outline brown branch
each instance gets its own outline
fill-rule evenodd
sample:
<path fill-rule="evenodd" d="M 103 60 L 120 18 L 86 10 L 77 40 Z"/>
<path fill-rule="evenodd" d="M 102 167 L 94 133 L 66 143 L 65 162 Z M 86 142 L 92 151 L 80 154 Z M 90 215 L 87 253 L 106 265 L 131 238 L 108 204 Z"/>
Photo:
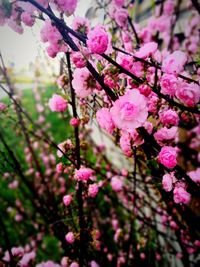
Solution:
<path fill-rule="evenodd" d="M 80 230 L 80 248 L 79 261 L 80 267 L 84 267 L 84 258 L 86 258 L 87 248 L 87 241 L 85 231 L 84 211 L 83 210 L 83 198 L 82 193 L 83 195 L 83 186 L 81 181 L 78 181 L 78 188 L 77 192 L 78 206 L 79 222 Z M 77 114 L 76 105 L 76 98 L 74 89 L 72 85 L 72 79 L 73 79 L 72 75 L 70 58 L 70 54 L 68 51 L 66 54 L 67 61 L 68 71 L 70 86 L 71 97 L 72 105 L 73 117 L 78 118 Z M 81 166 L 80 149 L 79 128 L 78 126 L 74 127 L 75 141 L 75 145 L 76 145 L 75 149 L 76 159 L 76 169 L 80 169 Z"/>
<path fill-rule="evenodd" d="M 200 16 L 200 5 L 198 1 L 196 0 L 191 0 L 195 9 L 196 9 Z"/>

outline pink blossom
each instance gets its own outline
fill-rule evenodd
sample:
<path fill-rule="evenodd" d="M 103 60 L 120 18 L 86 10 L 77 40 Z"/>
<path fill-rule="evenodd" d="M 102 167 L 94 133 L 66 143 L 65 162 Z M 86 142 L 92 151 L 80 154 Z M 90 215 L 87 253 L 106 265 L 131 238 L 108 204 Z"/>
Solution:
<path fill-rule="evenodd" d="M 49 106 L 52 111 L 59 112 L 64 112 L 67 108 L 68 104 L 66 100 L 59 95 L 55 94 L 54 94 L 52 98 L 49 101 Z"/>
<path fill-rule="evenodd" d="M 71 267 L 79 267 L 79 264 L 77 262 L 73 262 L 68 266 Z"/>
<path fill-rule="evenodd" d="M 164 74 L 161 78 L 160 82 L 161 86 L 161 93 L 172 96 L 174 96 L 178 88 L 179 84 L 179 82 L 177 78 L 172 74 Z"/>
<path fill-rule="evenodd" d="M 18 180 L 14 180 L 13 182 L 9 183 L 8 188 L 12 189 L 16 189 L 17 188 L 19 184 Z"/>
<path fill-rule="evenodd" d="M 183 71 L 184 65 L 187 61 L 187 57 L 186 54 L 180 51 L 174 51 L 173 53 L 169 55 L 163 60 L 162 67 L 162 71 L 171 74 L 178 74 Z"/>
<path fill-rule="evenodd" d="M 24 249 L 21 247 L 13 247 L 11 250 L 11 252 L 14 258 L 15 257 L 19 257 L 19 258 L 23 257 L 24 253 Z M 11 261 L 10 260 L 10 255 L 8 251 L 6 251 L 4 256 L 3 259 L 4 260 L 7 262 Z"/>
<path fill-rule="evenodd" d="M 78 31 L 80 33 L 85 34 L 87 35 L 90 29 L 89 22 L 87 18 L 78 17 L 78 16 L 74 18 L 72 23 L 72 27 L 74 31 Z"/>
<path fill-rule="evenodd" d="M 189 106 L 193 106 L 199 102 L 200 98 L 200 86 L 198 84 L 192 83 L 191 84 L 184 82 L 182 82 L 180 86 L 179 85 L 177 92 L 176 90 L 176 95 L 179 100 L 185 104 Z"/>
<path fill-rule="evenodd" d="M 116 126 L 120 129 L 132 130 L 137 128 L 143 125 L 146 120 L 148 115 L 147 104 L 146 98 L 137 90 L 128 90 L 124 95 L 119 97 L 119 99 L 114 102 L 113 106 L 110 111 L 111 111 L 112 118 Z"/>
<path fill-rule="evenodd" d="M 170 221 L 170 226 L 173 230 L 177 230 L 178 228 L 178 226 L 175 221 Z"/>
<path fill-rule="evenodd" d="M 159 261 L 161 260 L 161 255 L 157 253 L 156 254 L 156 260 Z"/>
<path fill-rule="evenodd" d="M 27 12 L 23 12 L 21 15 L 21 19 L 24 23 L 27 27 L 28 26 L 32 27 L 33 26 L 35 22 L 35 18 L 29 13 Z"/>
<path fill-rule="evenodd" d="M 139 77 L 142 77 L 144 72 L 143 63 L 142 63 L 138 61 L 134 61 L 133 57 L 128 55 L 120 54 L 119 52 L 117 59 L 117 63 L 121 65 L 121 66 L 135 75 Z M 132 83 L 135 89 L 135 84 L 133 83 L 131 77 L 129 80 L 130 85 Z"/>
<path fill-rule="evenodd" d="M 144 128 L 146 129 L 149 134 L 151 134 L 153 130 L 153 124 L 151 122 L 147 121 L 144 123 Z"/>
<path fill-rule="evenodd" d="M 153 55 L 156 51 L 158 47 L 158 44 L 154 42 L 147 42 L 149 43 L 145 43 L 135 54 L 136 57 L 145 59 Z"/>
<path fill-rule="evenodd" d="M 123 152 L 127 157 L 131 157 L 133 152 L 132 153 L 131 140 L 129 133 L 127 132 L 122 132 L 120 139 L 120 146 Z"/>
<path fill-rule="evenodd" d="M 83 54 L 79 51 L 75 52 L 73 52 L 71 56 L 72 61 L 75 65 L 77 68 L 82 68 L 86 66 L 87 62 L 87 61 Z"/>
<path fill-rule="evenodd" d="M 139 32 L 138 34 L 140 38 L 141 39 L 145 42 L 150 42 L 151 40 L 152 28 L 150 31 L 148 26 L 147 25 L 146 27 L 142 28 Z"/>
<path fill-rule="evenodd" d="M 126 156 L 131 157 L 132 155 L 132 146 L 136 146 L 141 145 L 144 141 L 140 136 L 136 130 L 132 130 L 128 132 L 126 131 L 121 131 L 120 144 L 120 146 L 122 150 Z"/>
<path fill-rule="evenodd" d="M 122 177 L 115 176 L 113 178 L 112 176 L 111 182 L 111 186 L 113 190 L 117 192 L 121 191 L 123 186 L 123 182 L 121 178 Z"/>
<path fill-rule="evenodd" d="M 66 75 L 67 74 L 62 74 L 62 75 L 58 77 L 57 82 L 58 87 L 61 89 L 65 87 L 68 83 L 68 79 Z"/>
<path fill-rule="evenodd" d="M 172 0 L 167 0 L 164 4 L 164 10 L 163 10 L 165 15 L 170 16 L 173 14 L 175 5 L 174 6 L 174 1 Z"/>
<path fill-rule="evenodd" d="M 122 7 L 124 4 L 125 0 L 113 0 L 112 3 L 118 7 Z"/>
<path fill-rule="evenodd" d="M 65 239 L 69 244 L 73 244 L 75 240 L 73 232 L 69 232 L 65 235 Z"/>
<path fill-rule="evenodd" d="M 118 242 L 120 236 L 122 232 L 122 228 L 121 230 L 120 228 L 116 230 L 114 237 L 115 242 Z"/>
<path fill-rule="evenodd" d="M 61 161 L 60 164 L 59 162 L 56 166 L 56 172 L 58 173 L 62 173 L 63 169 L 63 165 Z"/>
<path fill-rule="evenodd" d="M 90 267 L 100 267 L 99 263 L 98 265 L 97 262 L 93 260 L 92 262 L 91 260 Z"/>
<path fill-rule="evenodd" d="M 162 179 L 162 185 L 164 189 L 164 190 L 168 192 L 172 190 L 172 182 L 173 184 L 172 178 L 170 174 L 165 174 Z"/>
<path fill-rule="evenodd" d="M 173 190 L 174 198 L 174 202 L 178 204 L 179 203 L 188 204 L 190 202 L 191 196 L 183 187 L 175 187 L 174 192 Z"/>
<path fill-rule="evenodd" d="M 62 267 L 58 264 L 54 263 L 55 262 L 48 260 L 50 261 L 44 262 L 42 262 L 36 265 L 36 267 Z"/>
<path fill-rule="evenodd" d="M 129 15 L 127 10 L 123 8 L 117 8 L 114 13 L 114 18 L 116 22 L 120 27 L 125 28 L 123 27 L 127 26 L 128 19 L 128 15 Z"/>
<path fill-rule="evenodd" d="M 191 171 L 187 173 L 192 180 L 197 183 L 200 183 L 200 168 L 195 169 L 197 170 Z"/>
<path fill-rule="evenodd" d="M 175 126 L 174 126 L 170 128 L 164 127 L 159 129 L 154 135 L 154 137 L 159 144 L 161 144 L 165 141 L 173 141 L 178 135 L 178 128 Z"/>
<path fill-rule="evenodd" d="M 19 262 L 19 266 L 24 267 L 25 267 L 29 266 L 29 262 L 35 259 L 36 255 L 36 253 L 32 251 L 33 252 L 25 253 L 22 258 Z"/>
<path fill-rule="evenodd" d="M 38 117 L 38 123 L 43 124 L 45 121 L 45 117 L 41 115 Z"/>
<path fill-rule="evenodd" d="M 22 221 L 23 220 L 23 216 L 20 214 L 16 214 L 15 217 L 15 221 L 18 222 Z"/>
<path fill-rule="evenodd" d="M 70 139 L 67 140 L 59 144 L 58 146 L 60 150 L 57 150 L 57 155 L 60 159 L 63 155 L 64 152 L 65 154 L 67 150 L 72 148 L 73 147 L 72 143 Z"/>
<path fill-rule="evenodd" d="M 170 168 L 174 168 L 176 166 L 177 162 L 177 152 L 176 148 L 169 146 L 163 146 L 159 154 L 158 158 L 161 164 L 162 163 L 165 167 Z"/>
<path fill-rule="evenodd" d="M 142 77 L 144 73 L 143 63 L 142 63 L 138 61 L 134 61 L 132 62 L 133 64 L 131 69 L 130 72 L 139 77 Z M 131 77 L 129 80 L 132 82 L 132 81 Z M 135 86 L 135 85 L 133 82 L 132 84 Z M 129 83 L 131 84 L 130 81 Z"/>
<path fill-rule="evenodd" d="M 77 0 L 56 0 L 56 2 L 60 10 L 61 11 L 65 12 L 68 16 L 72 15 L 75 11 L 77 4 Z"/>
<path fill-rule="evenodd" d="M 114 78 L 108 75 L 105 75 L 104 78 L 104 83 L 109 87 L 112 89 L 118 89 L 119 87 L 118 82 L 117 84 L 116 79 L 112 79 Z"/>
<path fill-rule="evenodd" d="M 81 181 L 88 181 L 91 177 L 93 174 L 93 170 L 89 168 L 85 168 L 84 167 L 80 168 L 81 169 L 75 171 L 75 176 L 74 176 L 76 180 Z"/>
<path fill-rule="evenodd" d="M 64 267 L 68 267 L 68 262 L 69 258 L 64 256 L 63 258 L 62 256 L 61 262 L 61 266 Z"/>
<path fill-rule="evenodd" d="M 23 34 L 24 31 L 22 26 L 21 23 L 18 22 L 10 18 L 8 18 L 7 21 L 7 25 L 13 30 L 19 34 Z"/>
<path fill-rule="evenodd" d="M 57 44 L 50 44 L 46 49 L 47 53 L 49 57 L 54 58 L 56 57 L 58 52 L 59 52 L 59 49 Z"/>
<path fill-rule="evenodd" d="M 99 110 L 98 110 L 96 114 L 96 117 L 97 121 L 101 128 L 105 129 L 108 133 L 112 134 L 113 130 L 114 132 L 115 127 L 111 114 L 108 108 L 103 108 Z"/>
<path fill-rule="evenodd" d="M 163 124 L 163 125 L 167 126 L 172 125 L 177 126 L 179 122 L 179 117 L 176 111 L 172 110 L 173 109 L 168 109 L 168 110 L 161 113 L 159 117 L 160 117 L 160 119 Z"/>
<path fill-rule="evenodd" d="M 92 75 L 90 73 L 87 69 L 88 68 L 82 68 L 80 69 L 76 68 L 74 72 L 72 83 L 74 89 L 76 94 L 81 98 L 84 98 L 92 94 L 92 90 L 96 88 L 96 82 Z"/>
<path fill-rule="evenodd" d="M 200 247 L 200 240 L 195 240 L 194 245 L 198 247 Z"/>
<path fill-rule="evenodd" d="M 117 63 L 121 65 L 121 66 L 127 70 L 131 71 L 134 62 L 132 57 L 128 55 L 118 54 L 117 61 Z"/>
<path fill-rule="evenodd" d="M 155 67 L 149 67 L 147 70 L 146 74 L 145 74 L 146 76 L 146 80 L 147 78 L 148 83 L 153 84 L 155 80 L 155 71 L 156 71 Z M 161 72 L 159 69 L 157 74 L 159 79 L 160 79 L 161 73 Z"/>
<path fill-rule="evenodd" d="M 96 197 L 97 194 L 99 189 L 97 184 L 90 184 L 88 190 L 88 195 L 93 198 Z"/>
<path fill-rule="evenodd" d="M 72 195 L 65 195 L 63 198 L 63 202 L 65 206 L 69 206 L 71 204 L 72 200 Z"/>
<path fill-rule="evenodd" d="M 169 31 L 170 25 L 170 17 L 165 15 L 161 15 L 163 16 L 160 16 L 156 18 L 152 17 L 148 20 L 148 24 L 146 30 L 147 31 L 148 31 L 152 34 L 156 33 L 156 31 L 158 31 L 164 33 Z M 148 39 L 148 32 L 146 32 L 145 35 L 147 35 L 147 41 Z"/>
<path fill-rule="evenodd" d="M 140 253 L 140 257 L 143 261 L 146 257 L 145 253 L 141 252 L 143 253 Z"/>
<path fill-rule="evenodd" d="M 80 120 L 77 118 L 71 118 L 70 121 L 70 125 L 74 127 L 78 127 L 80 123 Z"/>
<path fill-rule="evenodd" d="M 34 6 L 27 2 L 19 2 L 18 5 L 20 8 L 26 12 L 31 13 L 29 14 L 33 14 L 36 9 Z M 48 5 L 48 1 L 46 0 L 42 2 L 45 2 L 46 2 L 47 5 L 45 6 L 45 3 L 43 5 L 44 7 L 47 7 Z M 40 2 L 41 4 L 41 1 L 38 1 L 38 3 Z"/>
<path fill-rule="evenodd" d="M 6 104 L 5 104 L 1 102 L 0 103 L 0 111 L 4 111 L 7 107 Z"/>
<path fill-rule="evenodd" d="M 49 56 L 53 58 L 56 57 L 57 53 L 60 52 L 66 52 L 67 48 L 66 44 L 65 44 L 61 35 L 57 28 L 50 23 L 52 22 L 48 19 L 46 19 L 42 29 L 41 32 L 40 31 L 42 41 L 46 43 L 47 41 L 49 44 L 49 45 L 46 49 Z"/>
<path fill-rule="evenodd" d="M 103 26 L 99 25 L 97 25 L 94 29 L 89 32 L 87 36 L 88 37 L 87 44 L 88 47 L 92 53 L 101 54 L 105 52 L 107 50 L 109 41 L 108 35 L 104 29 Z"/>
<path fill-rule="evenodd" d="M 36 103 L 36 108 L 39 113 L 42 113 L 44 110 L 44 106 L 39 103 L 37 105 Z"/>
<path fill-rule="evenodd" d="M 158 108 L 158 103 L 159 99 L 155 94 L 151 94 L 148 100 L 148 104 L 147 102 L 148 107 L 148 111 L 152 113 L 156 113 Z"/>
<path fill-rule="evenodd" d="M 50 20 L 46 20 L 44 26 L 43 24 L 43 28 L 42 28 L 40 33 L 41 37 L 41 39 L 43 42 L 47 42 L 50 41 L 52 43 L 56 43 L 61 39 L 61 35 L 55 26 L 52 26 L 51 22 Z"/>
<path fill-rule="evenodd" d="M 147 97 L 151 94 L 152 90 L 151 89 L 148 85 L 144 84 L 143 84 L 139 86 L 138 89 L 140 92 L 142 94 Z"/>

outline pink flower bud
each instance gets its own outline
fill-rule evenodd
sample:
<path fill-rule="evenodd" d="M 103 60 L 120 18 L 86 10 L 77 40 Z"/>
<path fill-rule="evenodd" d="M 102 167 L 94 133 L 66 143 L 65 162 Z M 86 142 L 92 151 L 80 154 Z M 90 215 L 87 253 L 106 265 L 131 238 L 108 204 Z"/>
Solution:
<path fill-rule="evenodd" d="M 81 52 L 77 51 L 79 52 L 73 52 L 72 56 L 72 60 L 76 67 L 78 68 L 82 68 L 86 66 L 87 62 L 85 58 L 84 57 Z"/>
<path fill-rule="evenodd" d="M 6 108 L 7 107 L 4 103 L 0 102 L 0 111 L 4 111 Z"/>
<path fill-rule="evenodd" d="M 162 179 L 162 183 L 164 190 L 168 192 L 172 190 L 172 178 L 170 174 L 165 174 Z"/>
<path fill-rule="evenodd" d="M 65 235 L 65 239 L 69 244 L 73 244 L 75 239 L 74 236 L 73 232 L 69 232 Z"/>
<path fill-rule="evenodd" d="M 122 190 L 123 184 L 122 179 L 119 178 L 121 177 L 115 176 L 111 179 L 111 186 L 114 191 L 118 192 Z"/>
<path fill-rule="evenodd" d="M 90 184 L 88 190 L 88 195 L 93 198 L 96 197 L 96 196 L 98 192 L 98 185 L 96 184 Z"/>
<path fill-rule="evenodd" d="M 99 25 L 97 25 L 94 29 L 90 31 L 87 37 L 88 37 L 87 43 L 88 47 L 92 53 L 101 54 L 105 52 L 107 50 L 109 41 L 108 36 L 108 35 L 104 29 L 103 26 Z"/>
<path fill-rule="evenodd" d="M 176 148 L 169 146 L 164 146 L 161 150 L 159 154 L 159 159 L 160 163 L 162 163 L 165 167 L 170 168 L 174 168 L 176 166 L 177 162 L 177 152 Z"/>
<path fill-rule="evenodd" d="M 70 125 L 74 127 L 78 127 L 80 123 L 79 119 L 75 118 L 71 118 L 70 121 Z"/>
<path fill-rule="evenodd" d="M 63 198 L 63 202 L 65 206 L 69 206 L 70 205 L 72 200 L 72 196 L 70 195 L 65 195 Z"/>
<path fill-rule="evenodd" d="M 188 204 L 190 202 L 191 196 L 183 187 L 175 187 L 174 192 L 173 190 L 174 196 L 174 202 L 178 204 L 179 203 Z"/>
<path fill-rule="evenodd" d="M 58 163 L 56 166 L 56 172 L 58 173 L 62 173 L 63 169 L 63 164 L 62 163 Z"/>

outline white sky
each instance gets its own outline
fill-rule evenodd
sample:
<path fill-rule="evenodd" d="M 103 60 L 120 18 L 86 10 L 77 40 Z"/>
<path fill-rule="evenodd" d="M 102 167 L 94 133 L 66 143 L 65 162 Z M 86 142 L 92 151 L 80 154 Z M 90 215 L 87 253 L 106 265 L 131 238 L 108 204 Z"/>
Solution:
<path fill-rule="evenodd" d="M 15 32 L 7 26 L 0 27 L 0 50 L 3 56 L 6 65 L 13 63 L 17 69 L 28 68 L 30 62 L 34 62 L 36 57 L 39 56 L 41 57 L 43 49 L 40 48 L 45 47 L 40 40 L 40 34 L 41 22 L 37 22 L 32 28 L 24 26 L 24 33 L 21 35 Z M 91 4 L 91 0 L 79 0 L 75 14 L 79 16 L 84 16 L 88 8 Z M 70 25 L 73 18 L 73 15 L 69 19 L 68 25 Z"/>

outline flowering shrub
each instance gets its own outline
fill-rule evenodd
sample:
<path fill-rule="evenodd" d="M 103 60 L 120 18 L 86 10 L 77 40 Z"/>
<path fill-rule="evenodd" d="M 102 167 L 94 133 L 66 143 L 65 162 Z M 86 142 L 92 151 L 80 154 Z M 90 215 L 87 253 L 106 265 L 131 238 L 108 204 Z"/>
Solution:
<path fill-rule="evenodd" d="M 10 1 L 3 0 L 0 4 L 1 25 L 6 24 L 21 35 L 25 26 L 33 27 L 38 18 L 42 20 L 41 41 L 47 44 L 46 51 L 49 57 L 54 58 L 58 55 L 62 55 L 65 66 L 61 75 L 57 80 L 58 90 L 48 98 L 49 112 L 58 112 L 54 125 L 54 131 L 50 131 L 46 114 L 47 110 L 38 91 L 34 91 L 39 118 L 35 121 L 23 107 L 23 102 L 16 93 L 1 55 L 1 76 L 7 84 L 7 89 L 2 82 L 0 87 L 10 98 L 10 104 L 0 103 L 0 114 L 2 121 L 11 121 L 18 137 L 22 138 L 19 143 L 22 148 L 19 152 L 13 145 L 4 127 L 0 126 L 0 144 L 2 186 L 9 195 L 2 194 L 3 204 L 1 208 L 2 214 L 6 213 L 6 222 L 0 217 L 0 223 L 4 238 L 1 245 L 0 255 L 2 263 L 17 266 L 78 266 L 171 266 L 171 256 L 185 267 L 197 265 L 200 247 L 199 210 L 200 114 L 199 105 L 200 97 L 199 42 L 200 8 L 198 1 L 194 0 L 184 3 L 189 9 L 185 27 L 179 35 L 174 31 L 182 8 L 182 1 L 156 1 L 151 10 L 153 15 L 141 24 L 135 22 L 137 15 L 137 4 L 127 0 L 97 1 L 96 10 L 102 9 L 105 15 L 103 24 L 93 25 L 88 19 L 75 16 L 71 25 L 67 24 L 66 16 L 74 14 L 79 1 L 71 0 L 44 0 Z M 12 231 L 10 222 L 14 220 L 18 231 Z M 55 131 L 61 133 L 59 140 L 54 140 Z M 66 126 L 61 131 L 59 127 L 63 118 Z M 53 240 L 52 245 L 44 242 L 47 237 Z M 45 250 L 51 249 L 50 253 L 41 254 Z M 99 133 L 102 140 L 98 142 Z"/>

